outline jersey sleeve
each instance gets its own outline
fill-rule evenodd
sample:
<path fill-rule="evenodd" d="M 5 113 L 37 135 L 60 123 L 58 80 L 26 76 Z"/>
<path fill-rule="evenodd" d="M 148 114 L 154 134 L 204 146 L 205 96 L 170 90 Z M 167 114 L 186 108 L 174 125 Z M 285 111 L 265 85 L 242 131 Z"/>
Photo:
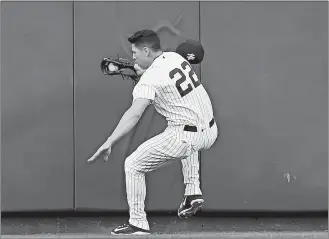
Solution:
<path fill-rule="evenodd" d="M 144 98 L 149 99 L 153 101 L 154 101 L 156 93 L 154 88 L 150 85 L 146 84 L 137 84 L 134 89 L 133 92 L 133 101 L 139 98 Z"/>
<path fill-rule="evenodd" d="M 159 76 L 157 69 L 152 68 L 147 70 L 146 70 L 135 87 L 133 91 L 133 101 L 137 99 L 138 98 L 144 98 L 149 99 L 153 102 L 156 96 L 156 89 L 155 84 L 156 86 L 156 81 Z"/>

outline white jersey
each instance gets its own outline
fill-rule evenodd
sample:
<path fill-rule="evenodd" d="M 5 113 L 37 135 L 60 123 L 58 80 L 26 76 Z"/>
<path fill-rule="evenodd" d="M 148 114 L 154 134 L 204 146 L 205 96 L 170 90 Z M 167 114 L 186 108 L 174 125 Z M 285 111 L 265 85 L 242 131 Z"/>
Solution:
<path fill-rule="evenodd" d="M 193 125 L 197 126 L 201 125 L 207 126 L 213 117 L 213 110 L 210 98 L 191 66 L 182 56 L 174 52 L 165 52 L 157 57 L 149 68 L 145 71 L 140 80 L 135 87 L 133 91 L 133 100 L 140 98 L 146 98 L 151 100 L 157 112 L 164 116 L 168 122 L 168 125 Z"/>

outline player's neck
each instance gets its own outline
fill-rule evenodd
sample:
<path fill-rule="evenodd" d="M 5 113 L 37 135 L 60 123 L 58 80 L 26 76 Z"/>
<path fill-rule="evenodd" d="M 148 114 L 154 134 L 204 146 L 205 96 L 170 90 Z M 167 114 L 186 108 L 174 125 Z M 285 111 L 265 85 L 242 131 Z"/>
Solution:
<path fill-rule="evenodd" d="M 156 51 L 158 52 L 154 52 L 150 55 L 148 65 L 146 68 L 147 68 L 152 65 L 155 59 L 157 59 L 161 54 L 162 56 L 163 51 Z"/>
<path fill-rule="evenodd" d="M 153 61 L 161 55 L 163 54 L 163 51 L 157 51 L 159 52 L 154 52 L 153 56 L 153 60 L 151 61 Z"/>

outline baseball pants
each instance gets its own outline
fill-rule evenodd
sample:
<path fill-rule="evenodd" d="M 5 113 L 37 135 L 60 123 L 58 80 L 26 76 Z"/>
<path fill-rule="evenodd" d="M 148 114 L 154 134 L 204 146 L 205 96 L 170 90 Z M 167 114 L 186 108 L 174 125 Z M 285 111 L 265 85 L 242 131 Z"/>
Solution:
<path fill-rule="evenodd" d="M 184 130 L 184 126 L 169 126 L 160 134 L 146 141 L 137 148 L 125 161 L 126 191 L 130 217 L 128 222 L 132 225 L 146 230 L 150 230 L 145 210 L 146 185 L 145 180 L 145 174 L 159 168 L 160 167 L 181 159 L 185 188 L 185 195 L 191 195 L 202 194 L 200 189 L 198 151 L 211 148 L 217 137 L 218 129 L 215 122 L 211 127 L 207 126 L 199 127 L 197 132 L 188 131 Z"/>

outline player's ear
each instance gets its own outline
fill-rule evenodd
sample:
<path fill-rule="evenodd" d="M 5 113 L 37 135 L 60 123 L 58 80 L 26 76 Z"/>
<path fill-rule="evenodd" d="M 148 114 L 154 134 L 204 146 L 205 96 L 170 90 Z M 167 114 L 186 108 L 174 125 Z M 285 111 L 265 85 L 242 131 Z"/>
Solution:
<path fill-rule="evenodd" d="M 145 46 L 144 48 L 143 46 L 143 50 L 146 56 L 149 56 L 150 52 L 150 49 L 149 48 Z"/>

